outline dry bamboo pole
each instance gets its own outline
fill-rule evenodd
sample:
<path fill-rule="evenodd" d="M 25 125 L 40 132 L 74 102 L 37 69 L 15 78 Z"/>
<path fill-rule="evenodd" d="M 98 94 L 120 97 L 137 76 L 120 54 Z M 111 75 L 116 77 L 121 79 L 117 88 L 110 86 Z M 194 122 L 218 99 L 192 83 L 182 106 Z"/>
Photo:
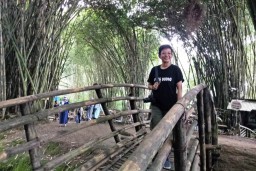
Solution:
<path fill-rule="evenodd" d="M 0 153 L 0 161 L 3 160 L 7 159 L 9 157 L 28 150 L 33 148 L 35 147 L 39 147 L 41 143 L 46 143 L 53 139 L 57 139 L 57 138 L 65 136 L 73 133 L 77 131 L 97 124 L 100 123 L 122 116 L 130 115 L 132 113 L 143 113 L 151 111 L 149 110 L 134 110 L 132 111 L 125 111 L 112 115 L 101 117 L 95 120 L 91 120 L 87 122 L 84 122 L 75 127 L 64 132 L 60 131 L 51 135 L 51 137 L 49 137 L 42 139 L 35 140 L 28 142 L 22 144 L 16 147 L 10 148 L 12 149 L 7 149 Z M 145 124 L 149 121 L 145 121 L 147 122 L 142 122 Z M 122 133 L 121 131 L 120 134 Z"/>
<path fill-rule="evenodd" d="M 106 103 L 101 103 L 102 108 L 106 116 L 110 115 L 110 113 L 108 109 L 107 110 L 107 106 Z M 112 120 L 108 120 L 109 125 L 112 132 L 116 131 L 116 129 L 114 125 Z M 103 98 L 103 96 L 101 90 L 102 89 L 97 89 L 95 90 L 97 95 L 99 99 L 102 98 Z M 120 139 L 118 135 L 115 135 L 114 138 L 116 143 L 120 142 Z"/>
<path fill-rule="evenodd" d="M 199 135 L 200 151 L 200 170 L 202 171 L 206 171 L 206 160 L 205 143 L 205 133 L 204 116 L 204 110 L 203 93 L 203 89 L 197 96 L 197 101 L 198 115 L 198 119 Z"/>
<path fill-rule="evenodd" d="M 58 90 L 45 93 L 41 93 L 39 94 L 26 96 L 8 100 L 0 102 L 0 108 L 10 107 L 13 106 L 29 102 L 37 100 L 44 98 L 51 97 L 68 94 L 75 93 L 92 90 L 99 89 L 107 88 L 120 87 L 134 87 L 147 89 L 147 87 L 143 85 L 131 84 L 100 84 L 102 85 L 97 85 L 84 87 L 68 89 L 64 90 Z"/>
<path fill-rule="evenodd" d="M 100 166 L 109 160 L 109 157 L 112 157 L 116 155 L 122 151 L 128 146 L 128 147 L 137 142 L 142 140 L 139 140 L 144 137 L 142 135 L 146 134 L 146 130 L 142 130 L 138 132 L 137 132 L 136 136 L 135 136 L 132 138 L 125 141 L 120 142 L 118 143 L 113 147 L 103 152 L 93 156 L 92 158 L 81 166 L 75 169 L 74 171 L 87 170 L 98 165 Z"/>
<path fill-rule="evenodd" d="M 105 136 L 97 138 L 83 145 L 78 148 L 63 155 L 49 162 L 45 165 L 42 167 L 46 170 L 50 170 L 60 165 L 65 162 L 69 161 L 73 158 L 81 154 L 86 153 L 86 152 L 105 140 L 115 136 L 116 135 L 120 132 L 120 131 L 129 129 L 141 124 L 142 123 L 135 123 L 124 127 L 123 128 L 113 132 Z"/>
<path fill-rule="evenodd" d="M 190 171 L 193 160 L 195 157 L 196 152 L 198 149 L 198 143 L 199 143 L 198 139 L 194 139 L 190 150 L 188 154 L 188 158 L 186 164 L 186 171 Z"/>
<path fill-rule="evenodd" d="M 116 101 L 123 100 L 128 100 L 132 99 L 137 100 L 141 100 L 144 98 L 130 97 L 113 97 L 111 98 L 105 98 L 94 100 L 89 100 L 81 102 L 74 103 L 61 106 L 37 112 L 32 115 L 28 115 L 16 118 L 3 121 L 0 126 L 0 132 L 6 131 L 6 130 L 20 126 L 26 124 L 42 120 L 48 116 L 67 110 L 78 108 L 82 106 L 86 106 L 99 103 Z"/>
<path fill-rule="evenodd" d="M 197 151 L 194 158 L 191 169 L 191 171 L 199 171 L 200 169 L 200 164 L 199 166 L 200 159 L 199 155 L 200 153 L 201 152 Z"/>
<path fill-rule="evenodd" d="M 208 88 L 205 88 L 204 90 L 203 97 L 204 109 L 205 127 L 205 145 L 212 144 L 212 134 L 211 117 L 211 111 L 212 113 L 211 106 L 211 96 L 210 92 Z M 211 170 L 212 166 L 212 154 L 211 150 L 206 149 L 206 168 L 207 170 Z"/>
<path fill-rule="evenodd" d="M 167 138 L 160 150 L 159 149 L 158 153 L 153 162 L 148 170 L 149 171 L 161 171 L 163 167 L 164 163 L 166 160 L 171 151 L 172 147 L 172 142 L 170 138 Z"/>
<path fill-rule="evenodd" d="M 32 166 L 32 169 L 35 170 L 41 167 L 41 159 L 38 146 L 34 148 L 29 150 L 30 161 Z M 30 123 L 32 124 L 25 124 L 24 127 L 26 138 L 27 142 L 32 141 L 36 139 L 37 139 L 37 132 L 36 132 L 34 123 Z M 20 105 L 21 112 L 22 116 L 29 116 L 31 112 L 30 109 L 31 106 L 28 106 L 31 104 L 22 104 L 24 105 Z"/>
<path fill-rule="evenodd" d="M 178 171 L 186 171 L 186 166 L 187 154 L 187 150 L 186 133 L 186 129 L 184 121 L 185 119 L 185 114 L 184 114 L 180 117 L 179 121 L 176 124 L 174 128 L 174 152 L 175 170 Z"/>
<path fill-rule="evenodd" d="M 205 86 L 204 84 L 200 84 L 195 87 L 185 94 L 182 99 L 179 100 L 167 113 L 164 117 L 156 126 L 151 132 L 146 135 L 144 139 L 140 144 L 138 148 L 135 151 L 122 166 L 119 170 L 122 171 L 127 171 L 134 170 L 139 171 L 146 170 L 148 166 L 149 162 L 150 163 L 160 147 L 164 142 L 169 135 L 180 118 L 184 112 L 186 107 L 191 100 L 195 98 L 196 94 L 198 94 Z"/>
<path fill-rule="evenodd" d="M 136 108 L 136 104 L 134 100 L 131 100 L 129 101 L 130 105 L 130 109 L 133 110 Z M 133 120 L 135 122 L 139 122 L 139 118 L 138 114 L 132 114 Z M 134 87 L 132 87 L 130 88 L 130 92 L 129 96 L 135 96 L 135 91 Z M 139 126 L 135 127 L 136 132 L 140 130 L 141 128 L 142 127 Z"/>

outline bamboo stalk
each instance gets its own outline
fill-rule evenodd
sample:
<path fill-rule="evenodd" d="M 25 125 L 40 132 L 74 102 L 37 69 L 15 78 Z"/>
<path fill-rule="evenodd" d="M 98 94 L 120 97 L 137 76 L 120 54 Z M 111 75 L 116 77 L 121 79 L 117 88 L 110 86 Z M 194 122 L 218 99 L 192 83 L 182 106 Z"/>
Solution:
<path fill-rule="evenodd" d="M 206 171 L 206 160 L 205 143 L 205 133 L 204 116 L 204 110 L 203 89 L 197 96 L 197 101 L 198 115 L 198 119 L 199 135 L 200 151 L 200 170 L 202 171 Z"/>
<path fill-rule="evenodd" d="M 147 169 L 149 163 L 150 163 L 157 152 L 159 148 L 163 143 L 171 132 L 175 125 L 178 121 L 184 112 L 186 107 L 191 100 L 195 98 L 196 94 L 202 90 L 205 86 L 206 85 L 200 84 L 195 87 L 185 94 L 182 99 L 179 100 L 167 113 L 164 117 L 156 126 L 151 132 L 146 135 L 144 139 L 140 144 L 138 148 L 135 151 L 122 166 L 119 170 L 122 171 L 126 171 L 135 170 L 137 171 L 142 170 L 146 170 L 146 167 Z"/>

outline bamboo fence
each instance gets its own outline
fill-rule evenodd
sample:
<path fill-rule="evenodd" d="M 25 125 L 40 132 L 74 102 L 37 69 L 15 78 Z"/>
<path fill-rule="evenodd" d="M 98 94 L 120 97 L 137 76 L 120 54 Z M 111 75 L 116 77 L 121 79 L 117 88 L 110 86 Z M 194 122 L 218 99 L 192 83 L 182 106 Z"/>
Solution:
<path fill-rule="evenodd" d="M 217 143 L 217 129 L 216 116 L 213 103 L 208 89 L 205 85 L 201 84 L 192 89 L 172 107 L 156 127 L 152 131 L 147 130 L 146 125 L 149 121 L 142 120 L 139 116 L 140 113 L 150 113 L 150 110 L 137 108 L 136 101 L 141 101 L 144 97 L 136 97 L 135 89 L 146 89 L 146 86 L 131 84 L 102 84 L 79 88 L 55 91 L 8 100 L 0 102 L 0 109 L 18 105 L 21 107 L 22 116 L 1 122 L 0 128 L 0 132 L 2 132 L 22 126 L 24 126 L 27 142 L 15 147 L 9 148 L 0 153 L 0 162 L 14 155 L 28 151 L 29 153 L 31 164 L 33 170 L 51 170 L 63 164 L 71 161 L 77 157 L 84 154 L 89 154 L 100 143 L 113 137 L 117 145 L 110 147 L 105 151 L 94 155 L 87 161 L 77 166 L 76 170 L 94 170 L 98 169 L 107 170 L 117 163 L 121 159 L 125 162 L 117 169 L 122 170 L 144 170 L 148 169 L 153 171 L 157 170 L 161 170 L 166 159 L 173 149 L 174 153 L 175 170 L 186 171 L 195 169 L 200 167 L 200 170 L 212 170 L 215 163 L 219 147 Z M 37 134 L 34 123 L 45 119 L 49 116 L 67 110 L 78 108 L 101 103 L 105 115 L 91 121 L 83 122 L 76 127 L 64 132 L 58 132 L 47 138 L 41 137 Z M 77 131 L 107 121 L 112 132 L 101 137 L 97 137 L 70 151 L 62 155 L 58 156 L 44 164 L 41 162 L 42 155 L 39 151 L 42 145 L 45 144 L 62 136 L 71 134 Z M 29 109 L 34 102 L 44 98 L 50 98 L 54 96 L 82 92 L 85 91 L 95 91 L 98 99 L 84 101 L 33 112 Z M 130 109 L 112 115 L 107 107 L 107 103 L 122 100 L 130 100 Z M 112 88 L 128 88 L 130 93 L 127 97 L 103 97 L 102 89 L 110 89 Z M 119 129 L 116 129 L 116 125 L 113 123 L 113 119 L 123 116 L 131 115 L 134 122 Z M 193 108 L 188 108 L 197 96 L 197 103 L 198 119 L 190 120 L 193 113 Z M 123 141 L 120 137 L 126 130 L 134 128 L 136 133 Z M 127 154 L 134 149 L 135 151 L 126 159 L 122 159 Z M 197 124 L 199 132 L 198 134 L 194 131 Z M 118 158 L 113 157 L 118 156 Z"/>

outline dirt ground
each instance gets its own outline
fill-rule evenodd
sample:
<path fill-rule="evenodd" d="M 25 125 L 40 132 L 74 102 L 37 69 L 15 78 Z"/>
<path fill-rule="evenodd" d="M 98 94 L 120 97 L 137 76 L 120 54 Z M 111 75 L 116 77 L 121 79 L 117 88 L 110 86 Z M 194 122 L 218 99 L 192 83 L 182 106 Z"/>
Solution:
<path fill-rule="evenodd" d="M 231 136 L 219 135 L 219 143 L 221 146 L 220 156 L 216 168 L 217 171 L 256 171 L 256 139 L 254 139 L 244 138 L 236 136 Z"/>
<path fill-rule="evenodd" d="M 231 136 L 219 135 L 219 144 L 222 148 L 220 152 L 220 155 L 218 163 L 215 168 L 215 170 L 220 171 L 256 171 L 256 140 L 254 139 L 243 138 L 235 136 Z M 73 148 L 78 147 L 87 142 L 97 137 L 105 135 L 111 132 L 108 123 L 102 123 L 104 124 L 99 124 L 88 128 L 82 129 L 67 136 L 61 137 L 59 139 L 55 140 L 64 144 L 65 148 L 69 148 L 70 151 Z M 38 124 L 36 127 L 39 137 L 49 137 L 58 131 L 63 131 L 79 126 L 73 120 L 65 127 L 60 127 L 57 122 L 53 122 L 42 124 Z M 6 133 L 5 138 L 1 140 L 2 143 L 7 144 L 15 140 L 23 139 L 25 138 L 24 131 L 21 129 L 17 130 L 11 130 Z M 115 143 L 113 138 L 111 138 L 103 143 L 105 147 L 113 146 Z M 118 129 L 124 125 L 116 124 Z M 133 129 L 128 132 L 134 132 Z"/>

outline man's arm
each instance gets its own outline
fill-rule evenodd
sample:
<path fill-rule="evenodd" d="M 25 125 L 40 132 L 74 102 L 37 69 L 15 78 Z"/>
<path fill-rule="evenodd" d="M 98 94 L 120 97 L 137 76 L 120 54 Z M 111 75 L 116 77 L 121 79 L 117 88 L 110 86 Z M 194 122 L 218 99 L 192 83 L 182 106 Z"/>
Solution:
<path fill-rule="evenodd" d="M 178 90 L 177 95 L 177 100 L 181 99 L 182 97 L 182 81 L 180 81 L 176 84 L 177 86 L 177 92 Z"/>

